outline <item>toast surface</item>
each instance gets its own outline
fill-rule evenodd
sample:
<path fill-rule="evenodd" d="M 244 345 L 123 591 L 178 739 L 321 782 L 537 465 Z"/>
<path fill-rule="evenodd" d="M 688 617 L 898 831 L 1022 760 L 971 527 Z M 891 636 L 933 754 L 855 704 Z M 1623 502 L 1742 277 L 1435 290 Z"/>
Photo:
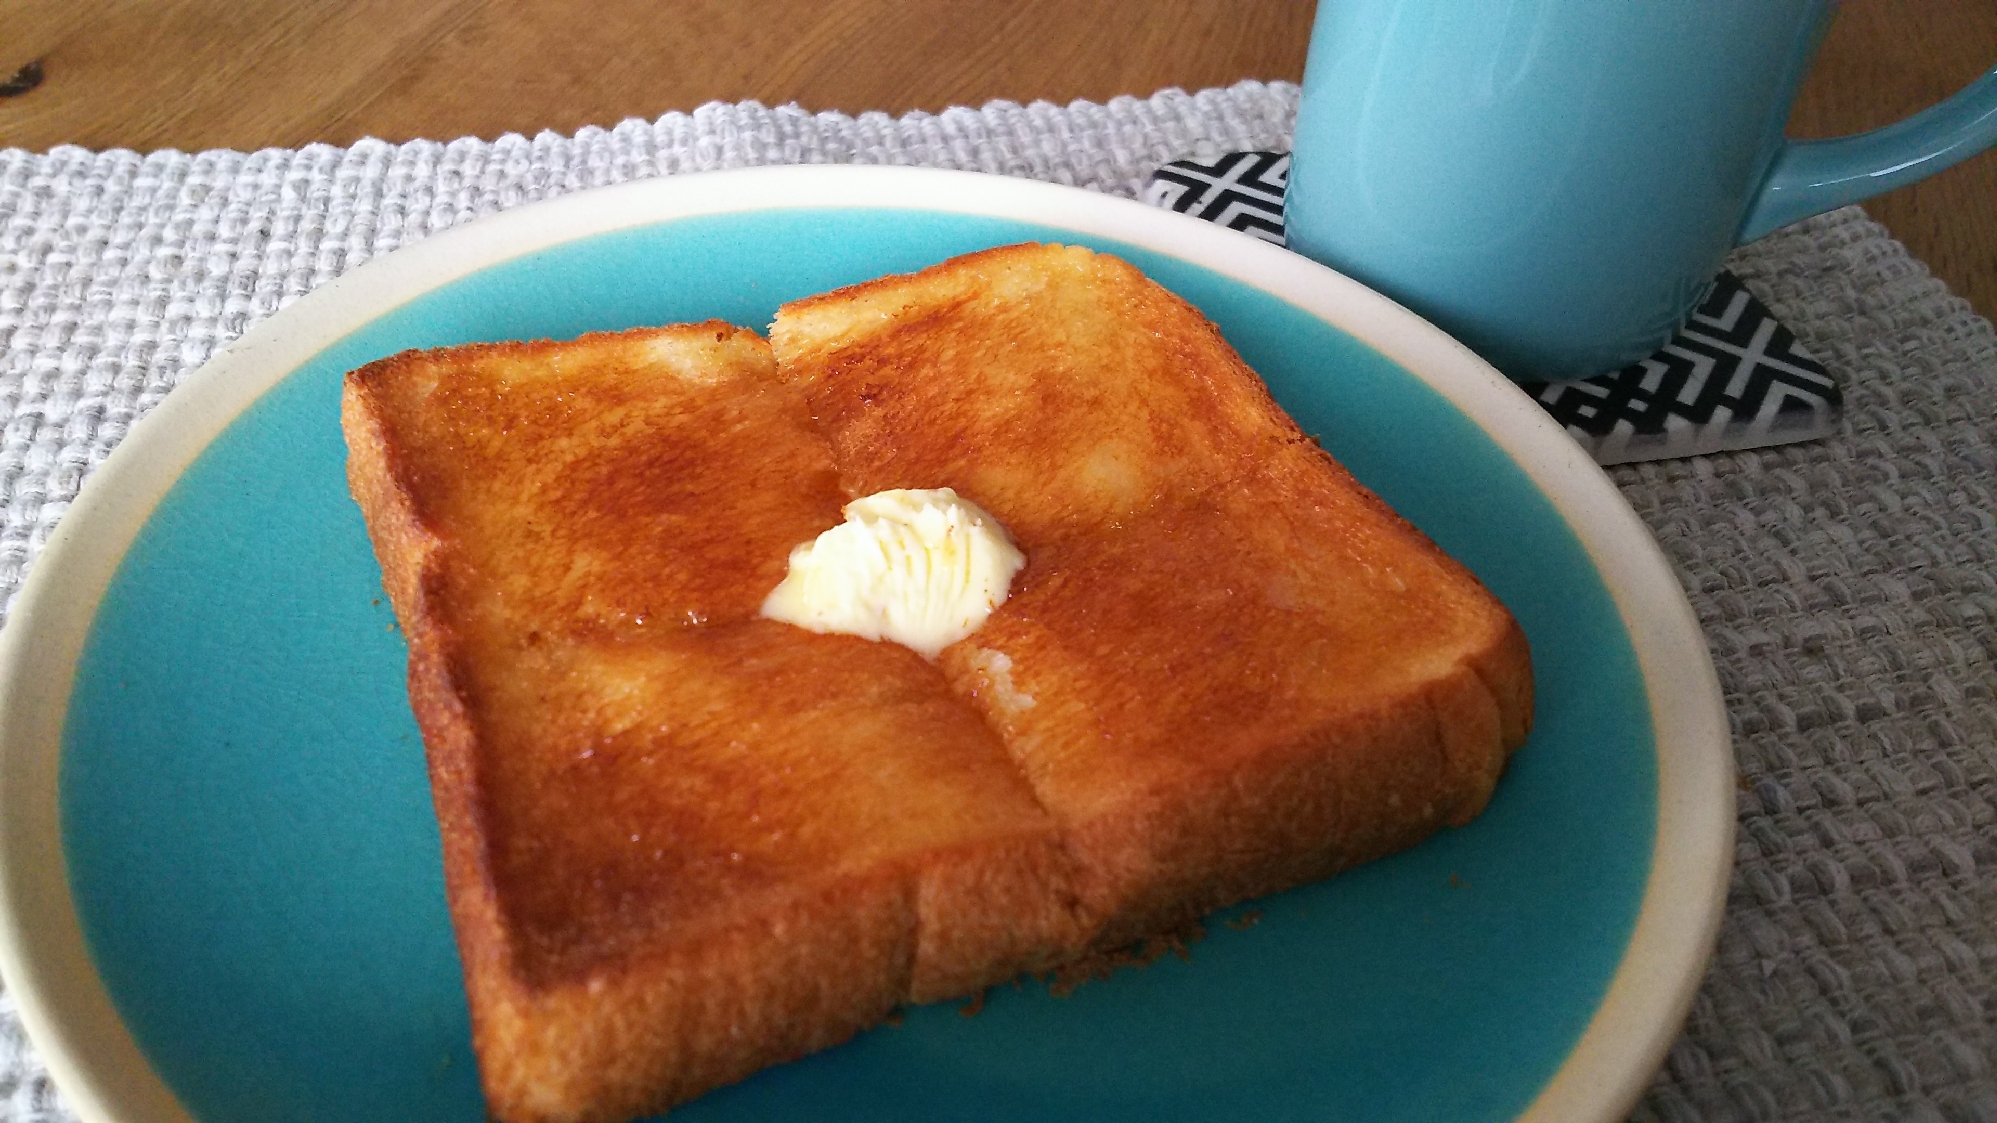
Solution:
<path fill-rule="evenodd" d="M 1192 308 L 1118 259 L 1064 246 L 1020 246 L 973 254 L 911 276 L 888 278 L 785 305 L 770 330 L 784 380 L 803 392 L 830 443 L 846 490 L 857 496 L 891 488 L 951 487 L 996 513 L 1025 551 L 1066 534 L 1100 529 L 1173 496 L 1189 497 L 1305 437 L 1212 326 Z"/>
<path fill-rule="evenodd" d="M 1484 588 L 1314 447 L 1200 313 L 1114 258 L 1057 246 L 1014 246 L 790 304 L 779 310 L 770 341 L 721 323 L 400 355 L 350 374 L 342 407 L 353 484 L 411 649 L 410 696 L 426 743 L 481 1070 L 492 1112 L 511 1121 L 628 1119 L 842 1039 L 905 1002 L 948 998 L 1401 848 L 1480 809 L 1531 720 L 1531 677 L 1522 633 Z M 846 500 L 896 487 L 951 487 L 997 517 L 1028 557 L 1007 602 L 934 663 L 896 645 L 810 632 L 756 617 L 794 547 L 837 523 Z"/>
<path fill-rule="evenodd" d="M 1069 955 L 1079 940 L 1060 838 L 986 723 L 951 694 L 939 670 L 905 648 L 802 631 L 754 617 L 793 545 L 840 521 L 828 453 L 793 393 L 776 382 L 761 338 L 717 324 L 562 343 L 476 347 L 394 357 L 350 375 L 344 404 L 351 474 L 411 648 L 411 699 L 426 742 L 483 1077 L 494 1113 L 505 1119 L 621 1119 L 836 1041 L 905 1003 L 963 992 Z"/>
<path fill-rule="evenodd" d="M 800 390 L 825 429 L 847 488 L 951 485 L 1014 530 L 1030 558 L 1011 598 L 974 634 L 942 655 L 950 682 L 989 719 L 1069 840 L 1096 944 L 1109 947 L 1190 916 L 1385 854 L 1480 811 L 1530 720 L 1530 673 L 1523 633 L 1475 578 L 1363 488 L 1298 429 L 1200 313 L 1116 258 L 1070 247 L 1016 245 L 787 305 L 771 330 L 781 378 Z"/>

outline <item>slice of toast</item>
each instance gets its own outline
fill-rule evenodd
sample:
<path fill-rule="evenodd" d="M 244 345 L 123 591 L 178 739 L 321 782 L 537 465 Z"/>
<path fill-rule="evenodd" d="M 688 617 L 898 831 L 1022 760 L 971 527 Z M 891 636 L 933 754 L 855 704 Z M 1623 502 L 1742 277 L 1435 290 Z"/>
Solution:
<path fill-rule="evenodd" d="M 841 520 L 832 462 L 795 392 L 775 382 L 768 345 L 750 332 L 709 324 L 548 344 L 477 346 L 395 356 L 349 375 L 343 406 L 350 475 L 411 651 L 410 698 L 426 744 L 481 1072 L 491 1112 L 506 1121 L 627 1119 L 842 1039 L 905 1003 L 954 995 L 1072 956 L 1082 941 L 1061 839 L 985 722 L 950 693 L 939 670 L 908 650 L 847 637 L 821 636 L 754 617 L 763 595 L 782 577 L 789 548 Z"/>
<path fill-rule="evenodd" d="M 510 1122 L 627 1119 L 843 1038 L 903 1003 L 955 995 L 1402 847 L 1479 810 L 1530 719 L 1530 673 L 1519 629 L 1481 586 L 1314 447 L 1200 314 L 1116 259 L 1067 248 L 1022 245 L 785 306 L 765 343 L 722 324 L 400 355 L 350 374 L 343 406 L 352 481 L 411 649 L 411 702 L 425 736 L 482 1077 L 492 1113 Z M 951 487 L 997 516 L 1027 554 L 1009 601 L 933 664 L 896 645 L 813 633 L 755 617 L 794 547 L 837 523 L 845 500 L 891 487 Z"/>
<path fill-rule="evenodd" d="M 1482 586 L 1321 452 L 1271 400 L 1261 382 L 1198 312 L 1118 259 L 1067 246 L 1005 247 L 798 302 L 780 310 L 771 334 L 782 379 L 800 389 L 824 427 L 848 491 L 951 486 L 1013 529 L 1030 559 L 1015 592 L 978 633 L 943 653 L 944 673 L 992 722 L 1068 840 L 1097 945 L 1113 945 L 1234 900 L 1298 883 L 1412 844 L 1443 823 L 1464 823 L 1486 803 L 1509 751 L 1523 741 L 1531 713 L 1531 676 L 1523 632 Z"/>

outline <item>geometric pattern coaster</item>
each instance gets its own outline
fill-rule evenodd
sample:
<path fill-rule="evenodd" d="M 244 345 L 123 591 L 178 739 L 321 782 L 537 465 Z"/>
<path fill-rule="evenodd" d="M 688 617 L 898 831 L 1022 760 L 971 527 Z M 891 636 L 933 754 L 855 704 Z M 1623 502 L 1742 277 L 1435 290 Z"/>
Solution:
<path fill-rule="evenodd" d="M 1586 379 L 1520 385 L 1602 465 L 1771 446 L 1822 437 L 1837 431 L 1843 410 L 1842 394 L 1831 375 L 1733 274 L 1722 270 L 1705 299 L 1670 342 L 1649 358 L 1618 371 Z M 1182 161 L 1163 166 L 1152 177 L 1142 197 L 1149 203 L 1205 219 L 1282 246 L 1282 206 L 1289 166 L 1288 153 L 1241 151 L 1212 162 Z"/>
<path fill-rule="evenodd" d="M 1144 202 L 1204 219 L 1260 238 L 1280 246 L 1285 245 L 1283 201 L 1290 163 L 1289 153 L 1244 152 L 1228 154 L 1210 165 L 1188 160 L 1167 164 L 1152 174 L 1143 195 Z"/>
<path fill-rule="evenodd" d="M 1791 332 L 1729 272 L 1721 272 L 1706 298 L 1668 345 L 1640 363 L 1591 379 L 1523 384 L 1524 388 L 1604 465 L 1760 447 L 1822 437 L 1837 431 L 1843 396 L 1825 368 L 1803 350 Z"/>

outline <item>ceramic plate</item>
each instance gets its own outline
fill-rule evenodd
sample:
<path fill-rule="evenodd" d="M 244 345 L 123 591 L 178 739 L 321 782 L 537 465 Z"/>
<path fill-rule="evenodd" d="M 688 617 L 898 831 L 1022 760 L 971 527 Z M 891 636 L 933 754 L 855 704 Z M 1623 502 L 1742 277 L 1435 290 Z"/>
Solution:
<path fill-rule="evenodd" d="M 787 168 L 656 179 L 524 207 L 438 235 L 359 269 L 271 317 L 176 390 L 94 475 L 41 556 L 0 640 L 0 969 L 62 1090 L 87 1121 L 482 1120 L 422 755 L 403 689 L 405 651 L 345 479 L 336 407 L 344 371 L 400 349 L 717 318 L 762 328 L 784 300 L 1030 238 L 1082 243 L 1124 256 L 1205 311 L 1309 431 L 1374 489 L 1482 577 L 1522 621 L 1536 656 L 1539 725 L 1481 818 L 1398 857 L 1215 917 L 1187 959 L 1170 958 L 1058 996 L 1036 983 L 997 988 L 975 1017 L 944 1004 L 696 1101 L 674 1119 L 1033 1119 L 1605 1120 L 1621 1117 L 1655 1070 L 1695 990 L 1722 907 L 1730 855 L 1733 767 L 1716 681 L 1693 615 L 1655 544 L 1607 480 L 1529 401 L 1466 350 L 1385 299 L 1300 257 L 1197 220 L 1074 189 L 1004 178 L 908 169 Z"/>

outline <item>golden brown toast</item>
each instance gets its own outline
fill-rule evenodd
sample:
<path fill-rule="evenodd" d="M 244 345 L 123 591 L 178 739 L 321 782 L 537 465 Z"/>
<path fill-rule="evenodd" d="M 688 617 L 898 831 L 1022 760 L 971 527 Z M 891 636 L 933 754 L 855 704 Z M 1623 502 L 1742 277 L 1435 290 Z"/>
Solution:
<path fill-rule="evenodd" d="M 939 669 L 901 647 L 807 632 L 754 617 L 793 545 L 840 521 L 831 461 L 794 392 L 774 381 L 769 349 L 755 334 L 713 323 L 552 344 L 476 346 L 390 358 L 349 375 L 343 409 L 351 477 L 411 650 L 410 693 L 426 743 L 481 1071 L 491 1110 L 505 1121 L 626 1119 L 842 1039 L 903 1003 L 956 995 L 1071 956 L 1081 941 L 1060 838 L 985 722 L 949 692 Z"/>
<path fill-rule="evenodd" d="M 847 490 L 951 486 L 1011 528 L 1029 557 L 1013 594 L 980 631 L 943 653 L 945 675 L 992 723 L 1068 840 L 1096 944 L 1109 947 L 1229 902 L 1295 884 L 1404 847 L 1481 809 L 1531 718 L 1531 677 L 1523 632 L 1490 593 L 1311 443 L 1201 314 L 1118 259 L 1067 246 L 1004 247 L 785 306 L 771 330 L 782 379 L 800 389 L 826 431 Z"/>
<path fill-rule="evenodd" d="M 1522 633 L 1487 591 L 1309 442 L 1203 316 L 1116 259 L 1057 246 L 999 249 L 785 306 L 768 344 L 717 322 L 552 343 L 475 346 L 397 356 L 349 374 L 343 411 L 352 480 L 411 650 L 410 697 L 425 737 L 482 1077 L 492 1112 L 510 1122 L 628 1119 L 844 1038 L 902 1002 L 940 999 L 1137 937 L 1220 905 L 1332 873 L 1475 815 L 1530 721 L 1531 678 Z M 816 634 L 755 616 L 794 547 L 838 522 L 845 500 L 891 487 L 953 487 L 1003 522 L 1028 557 L 1005 605 L 934 663 L 892 644 Z"/>

